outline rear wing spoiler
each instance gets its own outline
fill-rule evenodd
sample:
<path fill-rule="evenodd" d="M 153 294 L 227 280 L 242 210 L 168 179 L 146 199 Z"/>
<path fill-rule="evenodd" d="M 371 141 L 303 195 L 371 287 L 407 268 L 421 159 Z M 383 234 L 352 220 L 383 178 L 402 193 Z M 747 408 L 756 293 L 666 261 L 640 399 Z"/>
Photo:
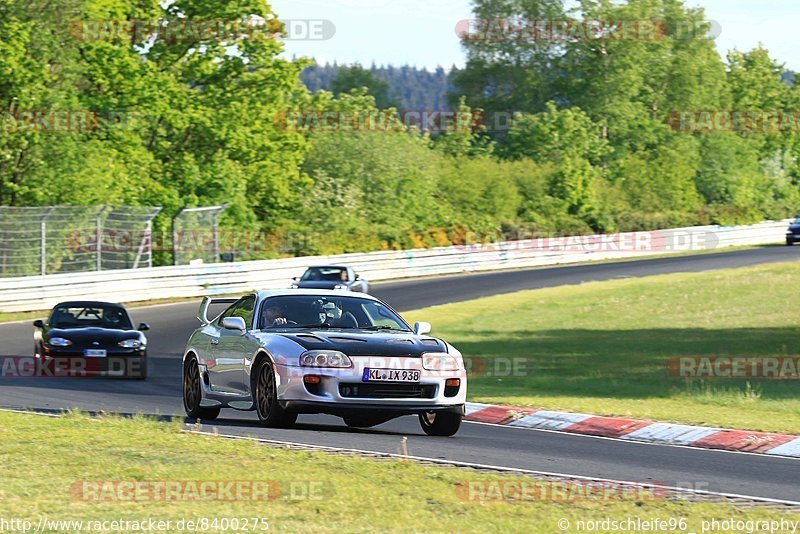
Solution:
<path fill-rule="evenodd" d="M 239 298 L 214 298 L 207 296 L 202 299 L 197 316 L 198 320 L 205 326 L 211 322 L 207 316 L 208 309 L 211 304 L 231 304 L 237 302 Z"/>

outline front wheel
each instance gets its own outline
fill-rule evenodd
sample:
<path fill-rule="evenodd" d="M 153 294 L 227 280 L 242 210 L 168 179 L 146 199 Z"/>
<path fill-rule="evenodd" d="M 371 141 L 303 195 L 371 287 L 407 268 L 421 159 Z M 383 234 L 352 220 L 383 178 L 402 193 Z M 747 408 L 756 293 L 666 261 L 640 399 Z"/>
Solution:
<path fill-rule="evenodd" d="M 295 424 L 297 414 L 287 413 L 279 404 L 277 398 L 277 389 L 274 371 L 270 362 L 266 360 L 261 362 L 256 375 L 255 392 L 255 404 L 259 420 L 262 426 L 274 428 L 289 428 Z"/>
<path fill-rule="evenodd" d="M 430 436 L 443 436 L 447 437 L 455 435 L 458 431 L 461 425 L 463 415 L 459 413 L 443 411 L 444 412 L 427 412 L 419 414 L 420 425 L 425 433 Z"/>
<path fill-rule="evenodd" d="M 200 405 L 202 397 L 200 379 L 199 367 L 196 359 L 192 358 L 187 362 L 184 370 L 183 385 L 183 395 L 185 411 L 190 418 L 204 420 L 214 420 L 219 416 L 220 408 L 203 407 Z"/>

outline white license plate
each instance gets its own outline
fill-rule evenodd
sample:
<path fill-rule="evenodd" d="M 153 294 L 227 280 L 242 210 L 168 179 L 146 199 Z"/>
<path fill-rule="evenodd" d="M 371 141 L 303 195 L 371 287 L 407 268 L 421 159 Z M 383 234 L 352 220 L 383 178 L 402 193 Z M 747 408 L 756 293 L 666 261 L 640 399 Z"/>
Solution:
<path fill-rule="evenodd" d="M 106 357 L 107 355 L 107 351 L 103 349 L 88 349 L 84 350 L 84 356 L 87 357 Z"/>
<path fill-rule="evenodd" d="M 362 379 L 363 382 L 407 382 L 418 383 L 421 379 L 421 371 L 417 370 L 380 369 L 365 368 Z"/>

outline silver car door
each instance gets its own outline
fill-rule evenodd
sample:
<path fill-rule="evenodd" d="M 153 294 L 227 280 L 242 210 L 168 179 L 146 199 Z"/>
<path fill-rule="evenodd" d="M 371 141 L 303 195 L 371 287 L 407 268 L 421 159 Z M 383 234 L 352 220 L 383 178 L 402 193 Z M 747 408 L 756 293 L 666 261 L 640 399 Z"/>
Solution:
<path fill-rule="evenodd" d="M 232 392 L 226 385 L 228 373 L 230 369 L 220 351 L 220 347 L 227 331 L 221 327 L 224 318 L 233 316 L 237 307 L 241 301 L 240 299 L 226 309 L 216 320 L 206 327 L 209 337 L 209 345 L 207 360 L 207 368 L 209 379 L 209 386 L 211 390 L 226 393 Z"/>
<path fill-rule="evenodd" d="M 254 338 L 250 332 L 253 327 L 253 314 L 256 300 L 255 295 L 249 295 L 240 300 L 232 311 L 230 317 L 241 317 L 245 322 L 247 328 L 245 332 L 234 330 L 222 329 L 219 343 L 217 347 L 217 363 L 219 386 L 229 393 L 246 393 L 250 390 L 245 383 L 245 361 L 252 354 L 249 350 Z"/>

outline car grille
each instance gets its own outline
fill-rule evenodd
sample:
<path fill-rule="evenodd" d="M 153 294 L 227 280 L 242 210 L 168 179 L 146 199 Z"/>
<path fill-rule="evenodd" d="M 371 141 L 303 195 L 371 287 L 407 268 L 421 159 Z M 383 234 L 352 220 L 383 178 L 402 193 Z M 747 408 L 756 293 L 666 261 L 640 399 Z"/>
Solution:
<path fill-rule="evenodd" d="M 344 383 L 339 385 L 339 390 L 340 396 L 347 398 L 420 398 L 428 399 L 434 398 L 436 391 L 436 385 L 430 385 L 389 383 Z"/>

